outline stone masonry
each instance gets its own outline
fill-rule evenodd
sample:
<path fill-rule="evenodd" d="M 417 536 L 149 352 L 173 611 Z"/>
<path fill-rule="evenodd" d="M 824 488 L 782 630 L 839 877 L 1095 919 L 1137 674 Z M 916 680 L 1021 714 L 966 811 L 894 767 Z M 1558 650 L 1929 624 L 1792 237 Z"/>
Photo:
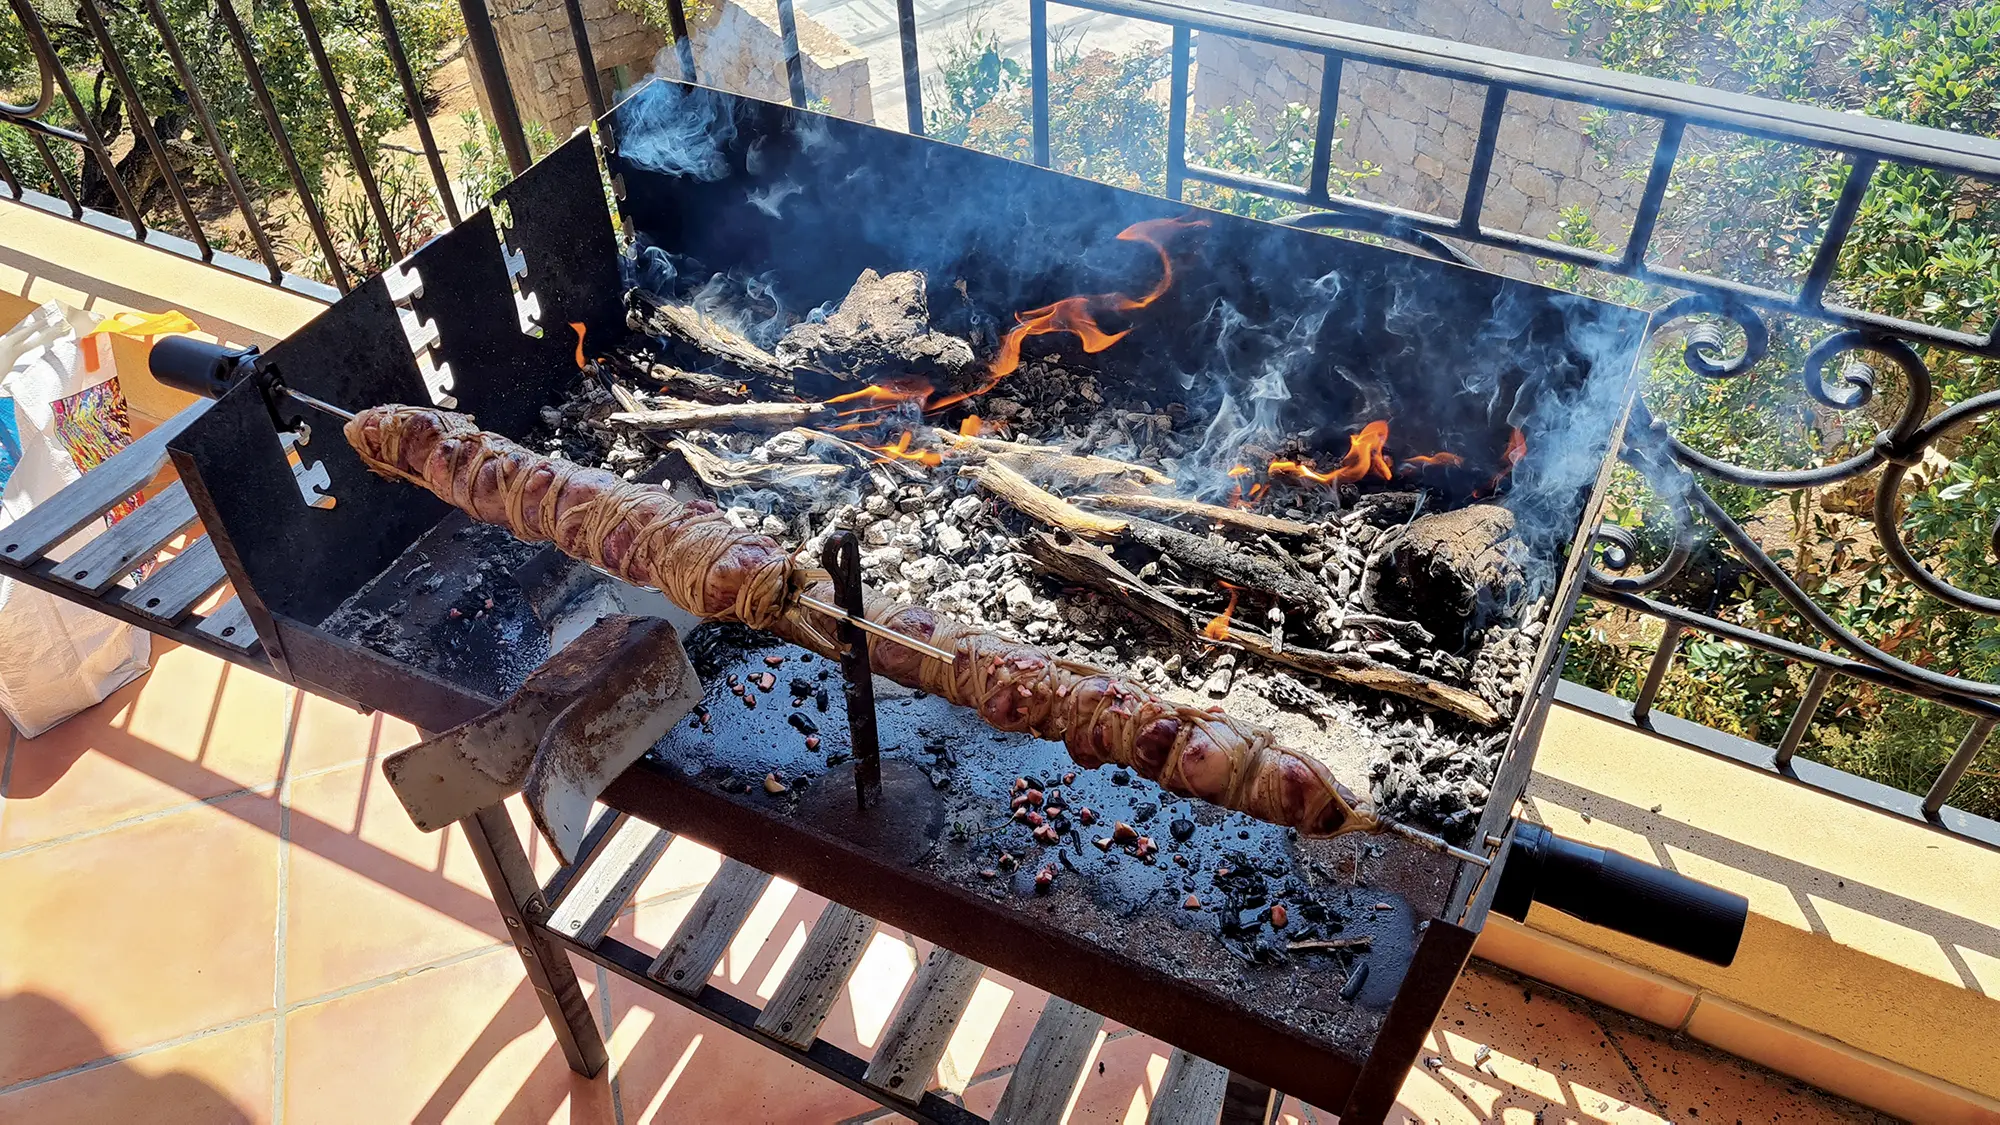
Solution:
<path fill-rule="evenodd" d="M 1335 163 L 1354 169 L 1364 159 L 1381 167 L 1380 175 L 1357 182 L 1353 195 L 1455 219 L 1466 188 L 1483 106 L 1484 91 L 1476 85 L 1351 62 L 1344 67 L 1338 112 L 1346 119 Z M 1546 237 L 1554 233 L 1560 208 L 1579 205 L 1591 212 L 1601 237 L 1619 245 L 1628 231 L 1642 185 L 1623 163 L 1606 167 L 1581 131 L 1584 107 L 1519 94 L 1510 96 L 1481 218 L 1486 226 Z M 1262 0 L 1265 6 L 1551 58 L 1569 56 L 1563 19 L 1548 0 Z M 1317 55 L 1203 34 L 1196 38 L 1195 100 L 1198 113 L 1230 106 L 1251 107 L 1260 121 L 1272 120 L 1286 103 L 1318 104 L 1321 63 Z M 1519 274 L 1524 263 L 1489 263 Z"/>
<path fill-rule="evenodd" d="M 590 105 L 563 0 L 487 0 L 514 97 L 524 121 L 543 123 L 560 140 L 591 118 Z M 615 90 L 613 75 L 622 66 L 634 82 L 652 70 L 652 60 L 665 42 L 663 35 L 636 15 L 614 6 L 612 0 L 581 0 L 598 75 L 593 76 L 608 96 Z M 473 54 L 465 53 L 482 110 L 492 117 Z"/>
<path fill-rule="evenodd" d="M 590 104 L 562 0 L 488 0 L 515 100 L 524 120 L 544 124 L 559 140 L 590 119 Z M 691 6 L 697 73 L 703 84 L 774 101 L 786 101 L 788 88 L 775 0 L 724 0 Z M 678 63 L 661 32 L 608 0 L 581 0 L 600 83 L 608 98 L 617 92 L 619 67 L 626 86 L 635 85 L 663 61 L 666 73 L 678 78 Z M 796 20 L 808 89 L 830 112 L 862 122 L 873 121 L 867 57 L 800 11 Z M 470 51 L 467 56 L 482 109 L 492 116 Z"/>
<path fill-rule="evenodd" d="M 701 5 L 690 27 L 697 78 L 705 85 L 774 102 L 788 102 L 790 94 L 783 45 L 775 0 L 728 0 Z M 874 122 L 869 57 L 796 7 L 795 18 L 806 88 L 813 108 L 865 124 Z M 664 73 L 679 78 L 678 55 L 670 50 L 662 59 Z"/>

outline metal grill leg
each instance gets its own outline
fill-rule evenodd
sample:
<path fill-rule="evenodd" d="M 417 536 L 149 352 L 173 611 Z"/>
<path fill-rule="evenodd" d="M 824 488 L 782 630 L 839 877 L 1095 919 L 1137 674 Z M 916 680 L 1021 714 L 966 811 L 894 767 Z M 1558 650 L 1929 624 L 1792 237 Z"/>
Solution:
<path fill-rule="evenodd" d="M 608 1062 L 608 1054 L 567 955 L 535 924 L 546 908 L 525 851 L 504 806 L 494 804 L 461 822 L 527 974 L 572 1071 L 593 1078 Z"/>

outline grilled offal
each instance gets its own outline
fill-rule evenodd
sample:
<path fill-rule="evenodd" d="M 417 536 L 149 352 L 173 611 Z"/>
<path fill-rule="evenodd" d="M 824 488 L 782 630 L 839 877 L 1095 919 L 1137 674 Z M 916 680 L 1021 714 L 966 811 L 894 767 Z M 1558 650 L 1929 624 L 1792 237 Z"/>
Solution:
<path fill-rule="evenodd" d="M 448 410 L 393 405 L 366 409 L 345 425 L 345 436 L 373 472 L 424 487 L 474 518 L 504 528 L 525 542 L 544 542 L 634 584 L 657 589 L 682 608 L 705 619 L 740 622 L 830 656 L 841 651 L 835 619 L 800 602 L 799 594 L 831 603 L 832 589 L 823 573 L 798 562 L 774 539 L 736 529 L 712 503 L 677 500 L 657 486 L 630 483 L 612 473 L 537 454 Z M 1062 741 L 1080 766 L 1123 765 L 1168 789 L 1317 837 L 1377 829 L 1381 824 L 1317 759 L 1278 743 L 1269 730 L 1222 713 L 1173 702 L 1128 678 L 1060 660 L 1039 649 L 940 617 L 922 605 L 902 605 L 870 595 L 865 615 L 879 625 L 954 655 L 949 662 L 888 640 L 869 645 L 873 671 L 975 710 L 995 729 Z"/>

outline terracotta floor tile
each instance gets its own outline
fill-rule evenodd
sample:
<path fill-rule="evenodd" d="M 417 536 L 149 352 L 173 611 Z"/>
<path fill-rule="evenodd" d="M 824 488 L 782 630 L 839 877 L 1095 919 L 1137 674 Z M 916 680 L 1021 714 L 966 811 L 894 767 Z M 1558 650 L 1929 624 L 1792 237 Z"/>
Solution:
<path fill-rule="evenodd" d="M 1142 1125 L 1172 1049 L 1170 1045 L 1141 1034 L 1121 1029 L 1105 1033 L 1076 1093 L 1068 1120 L 1079 1125 L 1084 1122 L 1120 1123 L 1132 1120 Z"/>
<path fill-rule="evenodd" d="M 1880 1121 L 1879 1116 L 1779 1074 L 1688 1040 L 1676 1038 L 1657 1026 L 1609 1012 L 1600 1018 L 1625 1059 L 1637 1070 L 1640 1081 L 1667 1118 L 1677 1122 L 1752 1121 Z"/>
<path fill-rule="evenodd" d="M 278 682 L 203 653 L 155 639 L 154 670 L 96 706 L 35 739 L 17 739 L 0 822 L 0 851 L 118 822 L 124 819 L 245 788 L 276 783 L 283 754 L 289 690 Z"/>
<path fill-rule="evenodd" d="M 505 932 L 471 848 L 458 827 L 426 834 L 415 827 L 374 762 L 358 764 L 296 782 L 291 789 L 291 853 L 288 881 L 286 999 L 292 1003 L 502 940 Z"/>
<path fill-rule="evenodd" d="M 39 995 L 64 1006 L 75 1018 L 55 1028 L 11 1021 L 0 1023 L 0 1086 L 56 1072 L 111 1052 L 131 1050 L 266 1010 L 272 1006 L 278 846 L 275 807 L 269 798 L 244 796 L 0 860 L 0 995 Z"/>
<path fill-rule="evenodd" d="M 285 1113 L 287 1124 L 403 1122 L 562 1122 L 607 1125 L 615 1119 L 607 1074 L 588 1080 L 569 1071 L 515 954 L 503 949 L 294 1011 L 287 1018 Z"/>
<path fill-rule="evenodd" d="M 290 773 L 295 777 L 332 767 L 381 758 L 415 744 L 421 736 L 408 722 L 381 712 L 365 714 L 311 694 L 299 692 L 294 713 Z"/>
<path fill-rule="evenodd" d="M 626 1125 L 705 1125 L 711 1123 L 734 1125 L 810 1125 L 836 1122 L 878 1108 L 875 1103 L 683 1008 L 651 994 L 616 976 L 610 982 L 613 1033 L 611 1042 Z"/>
<path fill-rule="evenodd" d="M 273 1073 L 273 1022 L 267 1019 L 0 1096 L 0 1120 L 24 1122 L 143 1122 L 147 1125 L 250 1125 L 271 1120 Z M 45 1006 L 36 1020 L 44 1026 L 60 1027 L 75 1016 L 40 997 L 0 999 L 0 1011 L 16 1003 L 39 1003 Z"/>

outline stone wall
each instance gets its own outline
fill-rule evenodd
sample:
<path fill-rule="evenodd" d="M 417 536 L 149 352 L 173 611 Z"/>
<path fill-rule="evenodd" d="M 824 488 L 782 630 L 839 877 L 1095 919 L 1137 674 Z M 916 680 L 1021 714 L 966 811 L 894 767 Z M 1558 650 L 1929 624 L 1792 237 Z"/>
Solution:
<path fill-rule="evenodd" d="M 563 0 L 488 0 L 513 93 L 523 120 L 545 124 L 559 140 L 590 119 L 590 106 Z M 724 0 L 704 5 L 691 30 L 698 76 L 704 84 L 773 101 L 787 101 L 788 85 L 774 0 Z M 582 0 L 599 81 L 609 100 L 618 91 L 620 67 L 628 87 L 653 72 L 658 58 L 669 75 L 679 77 L 678 60 L 659 31 L 607 0 Z M 873 120 L 868 60 L 863 54 L 799 10 L 797 24 L 807 88 L 815 101 L 837 115 L 864 122 Z M 482 110 L 492 117 L 474 59 L 466 52 Z"/>
<path fill-rule="evenodd" d="M 524 120 L 544 124 L 559 140 L 590 119 L 590 104 L 563 0 L 488 0 L 515 102 Z M 634 14 L 615 7 L 611 0 L 581 0 L 598 75 L 592 76 L 608 96 L 615 90 L 614 72 L 623 66 L 633 82 L 651 71 L 653 59 L 664 43 L 664 37 Z M 492 117 L 473 54 L 468 50 L 466 56 L 482 111 Z"/>
<path fill-rule="evenodd" d="M 706 5 L 690 29 L 697 79 L 705 85 L 774 102 L 789 102 L 789 84 L 775 0 L 730 0 Z M 869 57 L 795 6 L 794 12 L 806 87 L 812 107 L 865 124 L 874 122 Z M 663 72 L 679 78 L 678 54 L 670 51 L 662 59 Z"/>
<path fill-rule="evenodd" d="M 1337 165 L 1355 168 L 1364 160 L 1380 166 L 1381 174 L 1355 183 L 1352 195 L 1455 218 L 1467 184 L 1483 107 L 1484 91 L 1476 85 L 1351 62 L 1344 66 L 1339 108 L 1347 123 L 1338 133 Z M 1622 166 L 1606 167 L 1579 130 L 1584 107 L 1518 94 L 1510 96 L 1481 218 L 1485 225 L 1540 236 L 1552 234 L 1560 208 L 1579 205 L 1591 211 L 1600 233 L 1616 245 L 1629 229 L 1642 184 Z M 1562 16 L 1548 0 L 1264 0 L 1265 6 L 1550 58 L 1569 56 Z M 1251 109 L 1260 121 L 1270 121 L 1288 102 L 1317 106 L 1321 65 L 1319 56 L 1203 34 L 1196 38 L 1195 96 L 1197 113 L 1233 106 Z"/>

